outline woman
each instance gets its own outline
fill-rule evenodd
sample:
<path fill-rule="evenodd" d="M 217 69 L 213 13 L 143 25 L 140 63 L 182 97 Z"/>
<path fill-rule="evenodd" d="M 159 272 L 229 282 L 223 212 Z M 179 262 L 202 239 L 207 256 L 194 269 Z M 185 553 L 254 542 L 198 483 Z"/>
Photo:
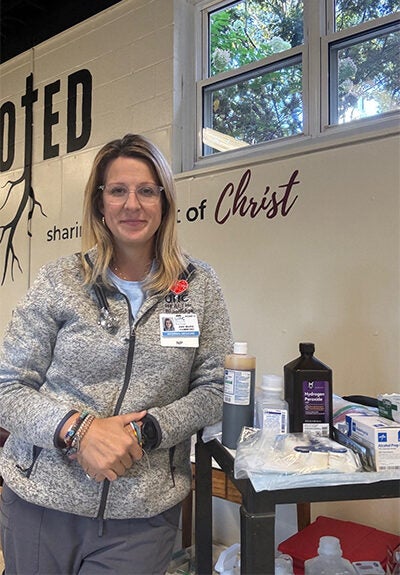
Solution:
<path fill-rule="evenodd" d="M 196 431 L 221 419 L 224 357 L 233 348 L 228 314 L 216 275 L 208 265 L 184 255 L 176 239 L 176 203 L 172 172 L 158 149 L 142 136 L 128 135 L 105 145 L 97 154 L 85 191 L 83 221 L 83 253 L 65 257 L 43 267 L 28 294 L 16 310 L 5 337 L 0 364 L 0 425 L 11 432 L 0 459 L 0 472 L 4 480 L 1 508 L 2 543 L 7 575 L 32 573 L 49 574 L 160 574 L 166 572 L 175 540 L 181 503 L 191 488 L 190 438 Z M 162 334 L 164 316 L 180 318 L 180 341 Z"/>
<path fill-rule="evenodd" d="M 174 325 L 171 319 L 172 318 L 166 317 L 164 321 L 164 331 L 173 331 L 174 329 Z"/>

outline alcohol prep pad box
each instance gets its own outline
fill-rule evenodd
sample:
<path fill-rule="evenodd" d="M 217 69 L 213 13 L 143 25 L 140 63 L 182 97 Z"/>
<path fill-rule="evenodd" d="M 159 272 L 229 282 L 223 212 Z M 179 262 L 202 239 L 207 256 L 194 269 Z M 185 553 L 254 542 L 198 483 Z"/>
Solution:
<path fill-rule="evenodd" d="M 371 415 L 350 414 L 346 416 L 346 420 L 348 432 L 348 436 L 358 443 L 368 448 L 373 458 L 375 465 L 377 471 L 384 471 L 400 469 L 400 424 L 382 417 Z"/>

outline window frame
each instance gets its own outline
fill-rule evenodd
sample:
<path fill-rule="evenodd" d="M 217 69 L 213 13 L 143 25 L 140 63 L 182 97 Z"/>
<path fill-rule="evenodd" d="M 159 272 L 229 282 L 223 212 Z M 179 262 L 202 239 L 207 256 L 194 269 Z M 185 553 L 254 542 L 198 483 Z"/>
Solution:
<path fill-rule="evenodd" d="M 334 55 L 333 53 L 342 47 L 357 43 L 361 38 L 366 40 L 377 37 L 390 29 L 395 24 L 399 22 L 399 16 L 394 14 L 380 18 L 378 21 L 374 20 L 369 21 L 345 30 L 338 31 L 334 31 L 334 20 L 332 22 L 333 14 L 327 23 L 328 30 L 326 35 L 321 38 L 321 61 L 322 77 L 325 81 L 322 87 L 321 98 L 321 107 L 322 111 L 321 126 L 321 130 L 350 127 L 357 123 L 360 125 L 369 125 L 372 121 L 378 126 L 385 117 L 389 118 L 398 116 L 398 111 L 393 111 L 352 121 L 347 123 L 339 124 L 331 120 L 333 115 L 331 109 L 330 103 L 336 99 L 336 94 L 333 93 L 336 86 L 330 80 L 331 73 L 336 67 L 336 63 L 333 63 Z"/>
<path fill-rule="evenodd" d="M 384 132 L 397 132 L 400 114 L 398 110 L 341 124 L 332 124 L 329 119 L 329 101 L 332 96 L 329 78 L 331 47 L 347 38 L 352 38 L 399 21 L 400 12 L 393 14 L 336 32 L 334 17 L 334 0 L 317 0 L 313 2 L 304 1 L 304 38 L 302 44 L 253 63 L 247 64 L 238 69 L 227 71 L 208 77 L 208 66 L 209 50 L 207 29 L 209 12 L 229 6 L 233 0 L 192 0 L 194 6 L 196 34 L 195 36 L 201 45 L 196 48 L 196 132 L 194 158 L 194 168 L 234 161 L 238 158 L 243 159 L 267 152 L 271 157 L 286 155 L 310 145 L 325 145 L 325 139 L 332 145 L 333 135 L 346 140 L 373 137 Z M 239 80 L 245 74 L 286 61 L 300 55 L 303 71 L 303 133 L 247 146 L 243 148 L 203 155 L 203 143 L 202 138 L 204 105 L 203 98 L 203 91 L 234 78 Z"/>
<path fill-rule="evenodd" d="M 203 150 L 204 143 L 202 140 L 202 135 L 204 119 L 207 114 L 211 114 L 211 108 L 206 106 L 206 92 L 212 92 L 208 89 L 212 87 L 216 90 L 238 83 L 236 81 L 239 77 L 241 82 L 264 74 L 273 72 L 293 64 L 294 65 L 300 63 L 303 69 L 304 65 L 303 50 L 292 49 L 285 52 L 285 58 L 269 58 L 260 60 L 255 64 L 249 64 L 240 68 L 240 72 L 232 73 L 225 72 L 212 77 L 212 81 L 209 79 L 198 83 L 198 100 L 201 102 L 202 110 L 198 117 L 199 125 L 198 124 L 199 149 Z M 302 89 L 302 98 L 304 101 L 304 76 L 303 74 Z M 303 129 L 305 119 L 303 114 Z M 297 135 L 304 135 L 304 128 L 302 133 Z M 263 142 L 257 145 L 265 144 Z M 207 155 L 201 157 L 210 157 Z M 214 79 L 218 76 L 218 80 Z M 254 147 L 253 143 L 250 147 Z M 259 74 L 254 73 L 259 72 Z"/>

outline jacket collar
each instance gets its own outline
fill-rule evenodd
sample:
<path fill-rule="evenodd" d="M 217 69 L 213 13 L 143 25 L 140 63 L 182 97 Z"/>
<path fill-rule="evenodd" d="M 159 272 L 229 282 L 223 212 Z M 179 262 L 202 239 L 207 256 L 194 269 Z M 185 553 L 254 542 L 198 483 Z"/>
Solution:
<path fill-rule="evenodd" d="M 179 276 L 178 281 L 182 280 L 189 282 L 191 277 L 195 272 L 196 268 L 194 264 L 189 261 L 188 265 Z M 98 250 L 96 245 L 87 251 L 84 255 L 86 262 L 93 268 L 93 263 L 96 259 Z M 97 278 L 97 284 L 103 288 L 103 289 L 107 287 L 102 282 L 101 278 Z M 110 291 L 114 291 L 113 289 Z"/>

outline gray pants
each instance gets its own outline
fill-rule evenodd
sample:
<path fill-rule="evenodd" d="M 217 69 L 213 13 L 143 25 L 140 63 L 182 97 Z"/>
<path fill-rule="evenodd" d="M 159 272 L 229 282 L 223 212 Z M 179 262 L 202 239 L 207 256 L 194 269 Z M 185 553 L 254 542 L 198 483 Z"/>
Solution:
<path fill-rule="evenodd" d="M 167 570 L 175 541 L 179 520 L 181 504 L 153 518 L 121 520 L 104 520 L 103 531 L 99 536 L 100 525 L 98 520 L 52 510 L 29 503 L 18 496 L 4 484 L 2 492 L 0 509 L 2 546 L 5 560 L 5 575 L 100 575 L 105 574 L 124 575 L 162 575 Z"/>

